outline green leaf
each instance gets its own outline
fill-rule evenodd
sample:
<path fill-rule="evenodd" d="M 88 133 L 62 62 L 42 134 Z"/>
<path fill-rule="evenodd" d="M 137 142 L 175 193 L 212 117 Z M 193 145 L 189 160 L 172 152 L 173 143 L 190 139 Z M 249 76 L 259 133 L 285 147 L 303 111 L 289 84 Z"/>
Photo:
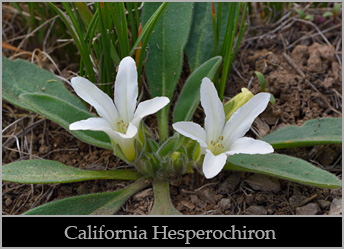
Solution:
<path fill-rule="evenodd" d="M 91 12 L 86 4 L 81 2 L 75 2 L 75 4 L 78 9 L 78 11 L 86 26 L 89 27 L 90 24 L 93 17 L 93 16 L 92 12 Z"/>
<path fill-rule="evenodd" d="M 324 17 L 334 16 L 333 15 L 333 13 L 328 11 L 324 13 L 323 16 Z"/>
<path fill-rule="evenodd" d="M 92 62 L 89 55 L 89 52 L 86 45 L 84 40 L 83 39 L 83 35 L 79 26 L 76 20 L 73 12 L 68 3 L 64 2 L 61 3 L 64 7 L 67 13 L 67 15 L 60 10 L 57 6 L 52 3 L 48 2 L 47 5 L 58 14 L 66 26 L 72 37 L 74 41 L 74 42 L 78 49 L 82 60 L 85 66 L 88 77 L 89 78 L 91 82 L 96 82 L 95 71 L 94 73 Z"/>
<path fill-rule="evenodd" d="M 322 119 L 315 119 L 306 121 L 302 126 L 297 126 L 293 125 L 280 129 L 269 134 L 261 139 L 269 143 L 276 149 L 288 148 L 295 147 L 312 146 L 316 145 L 327 144 L 342 143 L 342 118 L 324 118 Z"/>
<path fill-rule="evenodd" d="M 163 143 L 157 151 L 157 154 L 162 157 L 163 157 L 169 154 L 170 153 L 174 152 L 175 148 L 176 150 L 176 145 L 179 139 L 179 137 L 175 136 L 171 136 Z"/>
<path fill-rule="evenodd" d="M 65 165 L 59 162 L 50 160 L 25 160 L 11 163 L 4 165 L 2 169 L 2 179 L 5 181 L 16 182 L 28 184 L 40 184 L 63 183 L 77 182 L 81 181 L 101 179 L 135 180 L 138 179 L 143 176 L 134 170 L 127 170 L 123 169 L 113 170 L 101 170 L 97 171 L 89 170 L 83 170 L 73 167 Z"/>
<path fill-rule="evenodd" d="M 36 112 L 56 122 L 68 130 L 69 124 L 79 120 L 86 119 L 90 117 L 95 117 L 88 110 L 83 102 L 73 94 L 69 92 L 62 82 L 50 72 L 44 70 L 33 64 L 23 60 L 12 61 L 4 57 L 2 59 L 3 64 L 2 87 L 3 98 L 7 101 L 21 108 L 26 109 L 32 112 Z M 71 131 L 71 133 L 83 141 L 103 148 L 112 149 L 109 137 L 103 132 L 95 131 Z"/>
<path fill-rule="evenodd" d="M 261 92 L 265 92 L 266 82 L 265 78 L 263 74 L 257 71 L 255 71 L 255 73 L 257 77 L 260 84 L 260 90 Z"/>
<path fill-rule="evenodd" d="M 150 213 L 150 215 L 183 215 L 176 209 L 175 209 L 172 203 L 170 198 L 169 183 L 166 181 L 160 181 L 156 180 L 153 182 L 154 200 L 154 204 L 152 209 Z"/>
<path fill-rule="evenodd" d="M 164 12 L 161 16 L 152 34 L 148 43 L 148 58 L 145 67 L 150 90 L 152 97 L 161 96 L 166 96 L 171 99 L 180 75 L 183 63 L 183 50 L 187 41 L 191 24 L 191 20 L 193 3 L 173 2 L 166 7 Z M 158 112 L 158 119 L 160 139 L 167 138 L 168 136 L 168 119 L 169 105 Z M 144 4 L 142 16 L 142 23 L 145 24 L 161 3 L 154 3 L 148 2 Z"/>
<path fill-rule="evenodd" d="M 74 95 L 68 91 L 61 81 L 51 73 L 38 67 L 38 66 L 24 60 L 19 59 L 14 61 L 8 59 L 3 56 L 2 59 L 2 93 L 5 100 L 19 107 L 30 111 L 35 112 L 32 108 L 24 103 L 18 98 L 21 93 L 41 93 L 51 95 L 59 98 L 68 103 L 77 107 L 82 110 L 87 111 L 86 106 Z"/>
<path fill-rule="evenodd" d="M 119 209 L 129 197 L 146 187 L 151 183 L 144 177 L 130 185 L 124 189 L 118 191 L 77 196 L 51 202 L 46 204 L 30 210 L 23 214 L 27 215 L 111 215 L 117 212 Z"/>
<path fill-rule="evenodd" d="M 69 131 L 69 125 L 74 122 L 87 119 L 91 117 L 96 117 L 87 111 L 85 111 L 76 106 L 64 101 L 63 99 L 53 96 L 45 94 L 37 93 L 31 93 L 27 94 L 22 94 L 18 97 L 21 100 L 32 109 L 36 112 L 52 120 L 60 125 Z M 100 147 L 108 149 L 112 149 L 113 148 L 109 138 L 104 132 L 100 131 L 94 131 L 72 130 L 71 133 L 81 140 L 87 143 Z"/>
<path fill-rule="evenodd" d="M 295 11 L 297 12 L 300 18 L 304 18 L 305 16 L 305 15 L 304 11 L 300 9 L 296 9 Z"/>
<path fill-rule="evenodd" d="M 164 12 L 166 8 L 169 3 L 167 2 L 163 2 L 155 11 L 149 18 L 145 23 L 141 33 L 133 47 L 130 53 L 131 56 L 137 48 L 138 50 L 139 54 L 137 64 L 138 78 L 141 79 L 142 68 L 143 60 L 145 57 L 147 45 L 153 32 L 156 25 L 161 16 Z M 140 45 L 141 49 L 138 48 L 142 39 L 141 47 Z"/>
<path fill-rule="evenodd" d="M 243 171 L 247 172 L 260 173 L 308 185 L 323 188 L 337 188 L 341 187 L 341 181 L 334 175 L 326 171 L 316 167 L 306 161 L 290 156 L 278 154 L 270 154 L 262 155 L 258 154 L 254 155 L 238 154 L 229 157 L 225 169 L 230 170 Z"/>
<path fill-rule="evenodd" d="M 214 54 L 214 40 L 212 24 L 211 9 L 211 3 L 200 2 L 196 2 L 194 5 L 194 9 L 192 19 L 192 24 L 189 37 L 187 44 L 185 48 L 185 52 L 188 58 L 188 62 L 190 66 L 192 72 L 198 68 L 202 64 L 211 58 Z M 226 25 L 228 19 L 229 3 L 221 3 L 221 21 L 218 46 L 216 47 L 221 48 L 223 43 Z M 217 10 L 218 3 L 215 3 L 215 10 Z M 215 52 L 218 54 L 218 51 Z"/>
<path fill-rule="evenodd" d="M 206 77 L 212 79 L 216 73 L 220 66 L 222 62 L 222 56 L 217 56 L 212 58 L 205 62 L 194 71 L 189 77 L 185 83 L 177 101 L 174 108 L 173 117 L 173 122 L 183 121 L 187 121 L 191 120 L 196 109 L 199 104 L 200 98 L 200 86 L 203 78 Z"/>
<path fill-rule="evenodd" d="M 314 19 L 312 15 L 306 15 L 305 18 L 307 20 L 313 21 Z"/>
<path fill-rule="evenodd" d="M 333 12 L 335 15 L 339 15 L 338 14 L 341 8 L 342 4 L 343 3 L 337 3 L 339 4 L 335 4 L 335 6 L 333 8 Z"/>

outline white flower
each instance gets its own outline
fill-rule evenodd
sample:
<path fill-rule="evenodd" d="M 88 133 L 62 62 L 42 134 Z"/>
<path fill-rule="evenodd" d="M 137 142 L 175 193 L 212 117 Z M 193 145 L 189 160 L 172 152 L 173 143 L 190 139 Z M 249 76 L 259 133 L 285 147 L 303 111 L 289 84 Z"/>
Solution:
<path fill-rule="evenodd" d="M 140 103 L 136 108 L 138 93 L 138 86 L 136 65 L 134 60 L 130 57 L 126 57 L 120 62 L 115 84 L 114 97 L 114 101 L 106 94 L 87 79 L 80 77 L 75 77 L 71 79 L 71 83 L 77 95 L 95 108 L 100 117 L 94 117 L 72 123 L 69 127 L 70 130 L 85 130 L 104 131 L 111 139 L 114 143 L 118 144 L 128 161 L 133 161 L 135 157 L 134 141 L 137 134 L 140 122 L 145 116 L 155 113 L 161 109 L 169 103 L 168 97 L 157 97 Z"/>
<path fill-rule="evenodd" d="M 218 97 L 214 84 L 207 78 L 202 79 L 200 94 L 201 104 L 206 115 L 204 125 L 204 129 L 198 124 L 191 122 L 178 122 L 173 124 L 173 128 L 181 134 L 192 139 L 197 141 L 200 145 L 202 149 L 202 153 L 205 153 L 203 164 L 203 172 L 206 178 L 211 178 L 217 175 L 223 168 L 229 155 L 241 153 L 248 154 L 266 154 L 274 151 L 271 145 L 263 141 L 256 140 L 252 138 L 243 137 L 249 129 L 257 116 L 264 111 L 270 99 L 270 94 L 266 93 L 260 93 L 252 97 L 247 103 L 242 106 L 233 114 L 229 120 L 225 123 L 225 116 L 223 104 Z"/>

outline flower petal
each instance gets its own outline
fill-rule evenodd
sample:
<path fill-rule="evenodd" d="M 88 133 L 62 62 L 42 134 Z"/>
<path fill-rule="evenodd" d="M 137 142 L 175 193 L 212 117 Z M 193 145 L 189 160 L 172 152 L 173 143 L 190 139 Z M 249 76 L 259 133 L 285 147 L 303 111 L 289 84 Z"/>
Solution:
<path fill-rule="evenodd" d="M 227 122 L 223 130 L 224 143 L 225 149 L 228 150 L 231 146 L 231 144 L 239 138 L 243 137 L 247 133 L 256 117 L 264 111 L 268 104 L 270 100 L 270 93 L 259 93 L 251 98 L 249 101 L 238 109 Z"/>
<path fill-rule="evenodd" d="M 127 160 L 131 162 L 135 160 L 135 147 L 134 143 L 136 134 L 137 134 L 138 130 L 135 125 L 134 125 L 130 122 L 128 127 L 127 130 L 126 134 L 124 134 L 117 132 L 113 132 L 111 137 L 120 147 Z"/>
<path fill-rule="evenodd" d="M 88 119 L 75 122 L 69 125 L 69 129 L 72 130 L 87 130 L 100 131 L 104 131 L 110 129 L 111 131 L 111 126 L 107 120 L 103 118 L 91 117 L 93 118 L 88 118 Z"/>
<path fill-rule="evenodd" d="M 193 122 L 181 121 L 183 122 L 179 122 L 175 123 L 172 125 L 175 130 L 181 134 L 192 139 L 197 141 L 200 145 L 202 147 L 207 148 L 206 137 L 206 133 L 204 129 L 199 125 Z"/>
<path fill-rule="evenodd" d="M 225 115 L 223 105 L 218 96 L 217 90 L 214 85 L 210 80 L 210 79 L 205 77 L 202 81 L 200 92 L 200 96 L 201 104 L 204 110 L 206 116 L 204 126 L 207 136 L 207 144 L 210 144 L 211 140 L 217 141 L 221 133 L 224 126 L 225 120 Z"/>
<path fill-rule="evenodd" d="M 114 95 L 114 101 L 119 113 L 120 117 L 125 123 L 129 123 L 133 119 L 138 95 L 138 90 L 137 71 L 135 62 L 130 56 L 123 58 L 119 65 L 118 72 L 116 77 Z"/>
<path fill-rule="evenodd" d="M 127 129 L 126 134 L 125 134 L 118 132 L 115 131 L 118 135 L 125 139 L 134 138 L 136 135 L 138 131 L 138 128 L 131 122 L 130 122 Z"/>
<path fill-rule="evenodd" d="M 90 119 L 78 121 L 73 123 L 69 126 L 69 130 L 85 130 L 102 131 L 106 133 L 110 138 L 113 142 L 119 145 L 123 153 L 126 157 L 128 161 L 133 161 L 135 158 L 135 150 L 134 143 L 135 137 L 137 133 L 137 128 L 130 122 L 126 134 L 121 133 L 113 130 L 107 120 L 100 118 L 88 118 Z"/>
<path fill-rule="evenodd" d="M 273 153 L 274 151 L 273 147 L 268 143 L 260 140 L 256 140 L 252 138 L 244 137 L 238 139 L 231 145 L 230 150 L 225 153 L 228 155 L 232 155 L 241 153 L 246 154 L 264 154 Z"/>
<path fill-rule="evenodd" d="M 220 173 L 223 168 L 225 164 L 227 159 L 227 155 L 224 153 L 220 154 L 215 156 L 210 150 L 207 150 L 207 152 L 204 158 L 203 165 L 203 172 L 206 178 L 209 179 L 214 177 L 219 173 Z"/>
<path fill-rule="evenodd" d="M 105 119 L 111 124 L 117 123 L 118 117 L 118 113 L 116 108 L 113 102 L 109 96 L 102 91 L 95 85 L 87 79 L 80 77 L 75 77 L 71 79 L 71 83 L 77 95 L 79 96 L 88 103 L 94 107 L 99 115 L 100 116 Z"/>
<path fill-rule="evenodd" d="M 142 119 L 143 118 L 147 116 L 155 113 L 164 107 L 170 102 L 169 98 L 165 97 L 155 97 L 155 98 L 142 102 L 139 104 L 135 112 L 133 121 L 132 121 L 135 126 L 138 127 L 140 122 Z"/>
<path fill-rule="evenodd" d="M 126 134 L 121 133 L 114 130 L 113 130 L 111 126 L 107 120 L 103 118 L 93 118 L 93 117 L 88 119 L 75 122 L 71 124 L 70 123 L 69 129 L 72 130 L 88 130 L 99 131 L 103 131 L 112 139 L 113 139 L 117 144 L 119 140 L 125 139 L 129 139 L 134 138 L 137 133 L 137 128 L 131 123 L 130 122 Z"/>

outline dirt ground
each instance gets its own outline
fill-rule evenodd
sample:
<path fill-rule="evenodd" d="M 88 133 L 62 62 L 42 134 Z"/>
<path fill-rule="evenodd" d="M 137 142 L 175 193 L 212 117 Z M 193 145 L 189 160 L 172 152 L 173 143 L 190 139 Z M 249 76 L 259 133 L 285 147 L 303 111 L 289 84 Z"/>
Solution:
<path fill-rule="evenodd" d="M 227 84 L 226 97 L 233 97 L 243 87 L 248 87 L 254 93 L 259 93 L 260 86 L 254 72 L 262 72 L 266 78 L 268 91 L 272 93 L 276 99 L 276 105 L 269 105 L 265 112 L 256 119 L 253 126 L 247 135 L 258 138 L 282 127 L 293 124 L 301 125 L 306 120 L 324 117 L 341 117 L 342 103 L 342 76 L 340 60 L 342 51 L 341 42 L 342 36 L 341 25 L 335 25 L 328 21 L 316 27 L 308 23 L 290 18 L 288 20 L 272 25 L 256 26 L 249 29 L 239 51 Z M 197 173 L 184 176 L 180 185 L 171 187 L 171 198 L 175 207 L 183 214 L 225 215 L 318 215 L 341 214 L 342 189 L 320 189 L 257 174 L 224 171 L 215 178 L 208 180 Z M 3 133 L 2 159 L 5 164 L 21 159 L 33 159 L 40 158 L 59 161 L 67 165 L 84 169 L 101 170 L 125 167 L 124 163 L 114 156 L 111 151 L 88 145 L 78 140 L 60 126 L 41 116 L 27 112 L 3 101 L 2 127 L 7 129 Z M 76 195 L 118 190 L 131 183 L 126 181 L 106 180 L 98 180 L 76 183 L 49 185 L 42 184 L 32 185 L 4 182 L 2 186 L 3 214 L 16 215 L 48 202 Z M 342 145 L 324 145 L 304 148 L 278 150 L 276 152 L 301 158 L 342 178 Z M 149 214 L 154 202 L 152 188 L 148 188 L 130 198 L 117 214 Z M 198 121 L 203 122 L 204 114 L 199 107 L 195 116 Z M 154 118 L 148 118 L 147 123 L 154 127 Z"/>

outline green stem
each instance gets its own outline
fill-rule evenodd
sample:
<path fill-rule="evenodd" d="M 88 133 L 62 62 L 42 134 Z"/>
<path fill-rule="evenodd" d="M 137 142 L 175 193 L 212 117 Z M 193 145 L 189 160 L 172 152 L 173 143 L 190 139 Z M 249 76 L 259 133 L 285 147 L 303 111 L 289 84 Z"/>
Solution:
<path fill-rule="evenodd" d="M 160 141 L 164 140 L 162 139 L 167 139 L 169 136 L 168 120 L 169 106 L 170 106 L 169 104 L 157 113 L 158 119 L 159 137 Z"/>
<path fill-rule="evenodd" d="M 156 179 L 153 183 L 154 196 L 155 200 L 154 201 L 154 205 L 150 213 L 150 215 L 182 215 L 179 211 L 175 209 L 172 203 L 170 198 L 169 183 L 166 181 L 161 181 Z"/>

